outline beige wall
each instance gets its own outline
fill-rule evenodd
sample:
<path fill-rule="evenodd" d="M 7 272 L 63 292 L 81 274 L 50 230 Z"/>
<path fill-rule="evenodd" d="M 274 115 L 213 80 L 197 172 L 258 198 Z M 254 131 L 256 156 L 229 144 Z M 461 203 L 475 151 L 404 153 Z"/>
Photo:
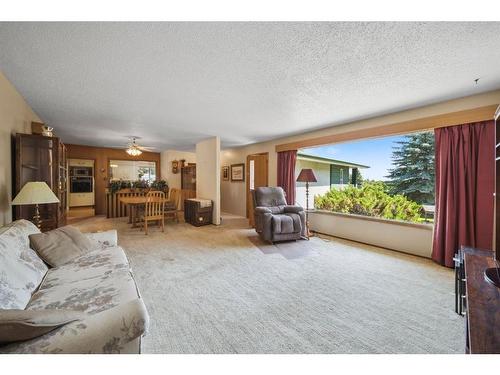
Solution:
<path fill-rule="evenodd" d="M 220 175 L 221 171 L 220 160 L 220 137 L 214 137 L 200 142 L 196 144 L 196 154 L 197 166 L 196 171 L 197 175 L 196 192 L 198 198 L 211 199 L 213 202 L 213 224 L 220 225 Z"/>
<path fill-rule="evenodd" d="M 309 213 L 310 230 L 317 232 L 389 249 L 429 258 L 431 258 L 433 233 L 433 226 L 430 224 L 418 224 L 378 218 L 369 218 L 365 216 L 317 211 Z"/>
<path fill-rule="evenodd" d="M 305 160 L 297 159 L 296 163 L 295 174 L 297 177 L 302 169 L 307 168 L 312 169 L 318 182 L 314 183 L 311 183 L 310 186 L 313 184 L 316 186 L 325 186 L 330 187 L 330 164 Z M 306 183 L 304 182 L 297 182 L 296 187 L 305 187 Z"/>
<path fill-rule="evenodd" d="M 221 212 L 230 213 L 244 217 L 246 216 L 246 182 L 231 182 L 229 174 L 229 180 L 225 181 L 221 179 Z M 230 167 L 231 164 L 246 163 L 246 155 L 237 151 L 225 150 L 227 151 L 221 151 L 221 167 L 226 166 Z M 230 168 L 229 173 L 230 175 Z"/>
<path fill-rule="evenodd" d="M 18 132 L 27 133 L 31 133 L 31 121 L 41 122 L 40 118 L 36 115 L 23 98 L 0 71 L 0 225 L 11 222 L 12 218 L 12 209 L 10 203 L 12 196 L 12 192 L 11 139 L 12 135 Z"/>
<path fill-rule="evenodd" d="M 277 180 L 277 154 L 275 150 L 275 145 L 311 138 L 343 133 L 344 132 L 381 126 L 393 123 L 415 120 L 421 118 L 496 104 L 500 104 L 500 90 L 453 100 L 373 118 L 335 126 L 316 131 L 270 141 L 232 149 L 228 149 L 221 152 L 221 166 L 246 162 L 246 156 L 250 154 L 269 152 L 269 186 L 276 186 Z M 222 195 L 221 206 L 224 212 L 245 216 L 245 195 L 245 184 L 223 181 L 221 188 Z"/>
<path fill-rule="evenodd" d="M 302 160 L 298 159 L 296 163 L 295 174 L 297 177 L 303 168 L 308 168 L 313 169 L 317 182 L 309 184 L 309 208 L 314 208 L 314 197 L 317 195 L 322 195 L 330 190 L 330 164 L 315 162 L 308 160 Z M 306 202 L 306 183 L 302 182 L 297 182 L 296 187 L 296 204 L 297 204 L 303 207 L 307 207 Z"/>
<path fill-rule="evenodd" d="M 179 168 L 179 173 L 176 174 L 172 173 L 172 161 L 177 160 L 185 159 L 186 163 L 196 163 L 196 154 L 192 152 L 188 152 L 173 150 L 167 150 L 162 152 L 161 153 L 161 173 L 162 179 L 166 180 L 170 188 L 181 188 L 181 173 Z"/>

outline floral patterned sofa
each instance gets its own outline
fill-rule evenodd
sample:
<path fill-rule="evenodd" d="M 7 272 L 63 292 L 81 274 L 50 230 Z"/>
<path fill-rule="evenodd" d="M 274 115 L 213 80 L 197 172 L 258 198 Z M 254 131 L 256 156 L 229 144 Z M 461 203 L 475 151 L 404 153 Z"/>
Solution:
<path fill-rule="evenodd" d="M 138 290 L 123 249 L 117 246 L 117 233 L 113 231 L 85 234 L 95 242 L 97 249 L 59 267 L 49 269 L 29 245 L 29 234 L 37 233 L 38 229 L 30 221 L 20 220 L 0 228 L 0 309 L 19 309 L 23 310 L 52 309 L 66 309 L 86 312 L 84 319 L 70 323 L 34 339 L 0 346 L 0 353 L 140 353 L 141 339 L 148 327 L 148 315 Z"/>

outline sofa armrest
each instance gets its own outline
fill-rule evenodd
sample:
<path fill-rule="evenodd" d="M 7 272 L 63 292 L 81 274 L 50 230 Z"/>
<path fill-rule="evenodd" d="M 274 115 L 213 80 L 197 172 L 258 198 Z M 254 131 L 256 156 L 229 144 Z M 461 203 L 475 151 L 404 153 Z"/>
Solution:
<path fill-rule="evenodd" d="M 284 207 L 284 212 L 287 213 L 299 213 L 304 211 L 304 208 L 300 206 L 296 205 L 288 205 Z"/>
<path fill-rule="evenodd" d="M 97 241 L 101 246 L 106 247 L 117 246 L 117 231 L 115 230 L 109 230 L 107 231 L 97 232 L 85 233 L 85 234 L 90 240 Z"/>
<path fill-rule="evenodd" d="M 83 320 L 73 322 L 35 339 L 8 345 L 0 348 L 0 353 L 63 353 L 68 354 L 89 353 L 116 354 L 120 353 L 126 344 L 145 334 L 149 325 L 149 318 L 142 299 L 136 299 L 97 314 L 89 315 Z"/>

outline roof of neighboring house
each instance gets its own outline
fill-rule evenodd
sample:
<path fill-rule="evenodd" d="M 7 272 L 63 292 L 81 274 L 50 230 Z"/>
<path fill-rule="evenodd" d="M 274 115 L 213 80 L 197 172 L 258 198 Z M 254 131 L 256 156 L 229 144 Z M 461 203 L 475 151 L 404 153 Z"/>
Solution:
<path fill-rule="evenodd" d="M 330 164 L 349 167 L 354 168 L 359 168 L 361 169 L 366 168 L 370 168 L 370 166 L 354 163 L 346 161 L 339 160 L 323 157 L 312 155 L 301 153 L 297 153 L 297 159 L 310 161 L 328 164 Z"/>

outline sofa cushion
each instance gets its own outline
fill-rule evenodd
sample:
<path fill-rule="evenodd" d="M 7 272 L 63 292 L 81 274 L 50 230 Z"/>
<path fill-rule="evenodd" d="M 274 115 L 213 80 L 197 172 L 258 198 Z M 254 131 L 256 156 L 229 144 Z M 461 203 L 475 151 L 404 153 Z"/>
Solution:
<path fill-rule="evenodd" d="M 291 214 L 283 214 L 273 215 L 272 219 L 273 229 L 273 233 L 278 234 L 285 234 L 296 233 L 301 231 L 301 223 L 299 214 L 289 213 Z"/>
<path fill-rule="evenodd" d="M 83 319 L 87 315 L 79 311 L 65 310 L 0 310 L 0 343 L 3 344 L 18 341 L 22 341 L 41 336 L 51 331 L 68 323 Z"/>
<path fill-rule="evenodd" d="M 35 251 L 29 248 L 29 241 L 28 237 L 30 234 L 39 233 L 38 228 L 30 222 L 26 220 L 19 220 L 0 228 L 0 309 L 24 309 L 29 301 L 33 292 L 37 289 L 46 273 L 48 268 L 38 256 Z"/>
<path fill-rule="evenodd" d="M 97 248 L 95 243 L 91 241 L 88 237 L 81 233 L 80 230 L 72 226 L 65 226 L 45 233 L 36 233 L 29 236 L 31 246 L 46 263 L 53 267 L 56 267 L 64 264 L 75 258 L 76 258 Z"/>
<path fill-rule="evenodd" d="M 82 280 L 103 278 L 115 272 L 122 271 L 128 272 L 130 267 L 128 260 L 122 248 L 118 247 L 108 247 L 108 248 L 96 250 L 83 255 L 59 267 L 50 269 L 39 289 L 40 290 L 61 286 L 67 284 L 79 283 Z"/>
<path fill-rule="evenodd" d="M 63 266 L 49 270 L 46 277 L 39 290 L 34 294 L 27 307 L 28 310 L 37 309 L 69 309 L 83 311 L 92 314 L 104 311 L 128 301 L 135 299 L 139 296 L 134 279 L 131 273 L 123 250 L 118 247 L 113 247 L 103 250 L 98 250 L 84 255 Z"/>

